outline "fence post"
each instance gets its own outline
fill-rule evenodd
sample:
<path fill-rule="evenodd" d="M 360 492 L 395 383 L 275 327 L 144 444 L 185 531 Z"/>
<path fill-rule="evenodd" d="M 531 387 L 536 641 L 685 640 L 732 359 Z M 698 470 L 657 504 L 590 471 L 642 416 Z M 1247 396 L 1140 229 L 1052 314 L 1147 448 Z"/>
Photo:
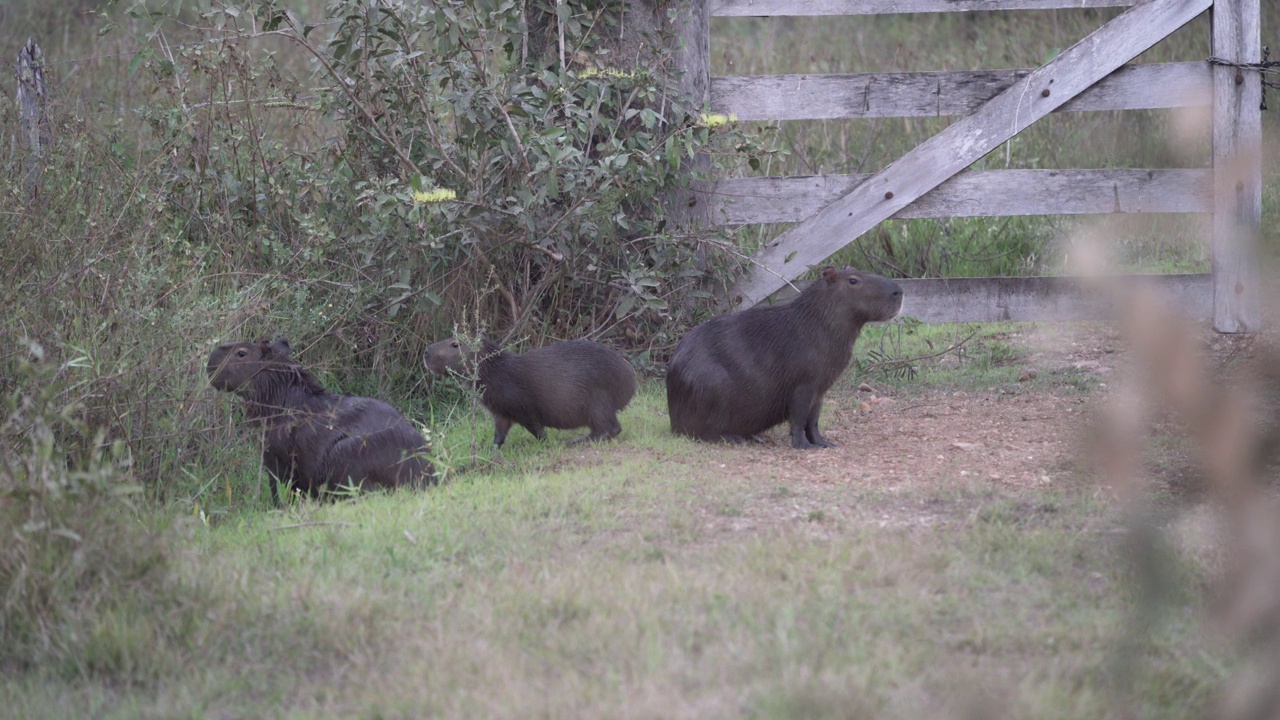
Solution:
<path fill-rule="evenodd" d="M 1211 246 L 1214 302 L 1212 327 L 1219 332 L 1230 333 L 1258 331 L 1261 323 L 1260 277 L 1257 242 L 1261 220 L 1261 72 L 1216 64 L 1213 68 L 1213 131 L 1214 205 Z M 1234 63 L 1256 63 L 1261 60 L 1259 0 L 1215 0 L 1212 10 L 1212 54 L 1217 58 Z"/>
<path fill-rule="evenodd" d="M 43 74 L 44 58 L 41 48 L 30 36 L 18 54 L 17 67 L 17 98 L 20 128 L 29 150 L 24 183 L 29 196 L 33 197 L 38 193 L 43 151 L 50 141 L 45 105 L 47 91 Z"/>
<path fill-rule="evenodd" d="M 689 104 L 691 113 L 705 112 L 709 106 L 710 74 L 710 25 L 709 0 L 680 0 L 670 18 L 674 28 L 674 60 L 680 75 L 679 87 L 683 101 Z M 695 181 L 687 192 L 677 192 L 672 200 L 674 216 L 682 227 L 693 232 L 712 225 L 706 183 L 702 181 Z M 692 160 L 691 172 L 701 175 L 710 169 L 710 158 L 703 152 Z M 700 243 L 697 249 L 697 262 L 699 269 L 706 269 L 706 247 Z"/>

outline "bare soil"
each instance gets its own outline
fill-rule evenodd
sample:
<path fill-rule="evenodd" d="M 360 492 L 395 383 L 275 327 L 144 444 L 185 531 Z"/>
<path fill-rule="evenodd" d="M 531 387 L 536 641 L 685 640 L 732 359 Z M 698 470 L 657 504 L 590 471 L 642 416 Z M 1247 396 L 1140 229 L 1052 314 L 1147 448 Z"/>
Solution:
<path fill-rule="evenodd" d="M 1113 328 L 1099 323 L 1070 326 L 1029 326 L 1016 331 L 989 333 L 987 337 L 1014 346 L 1014 371 L 1003 375 L 1010 379 L 992 386 L 936 387 L 842 384 L 827 395 L 822 421 L 823 433 L 839 447 L 801 452 L 790 447 L 786 425 L 769 430 L 761 444 L 710 446 L 693 461 L 706 463 L 689 471 L 733 478 L 746 494 L 727 508 L 712 502 L 691 502 L 701 527 L 713 536 L 760 531 L 782 524 L 802 523 L 821 533 L 828 522 L 851 522 L 887 528 L 927 527 L 964 520 L 990 501 L 1038 497 L 1055 486 L 1093 484 L 1106 493 L 1092 465 L 1088 439 L 1113 390 L 1132 378 L 1122 340 Z M 1148 469 L 1154 480 L 1179 493 L 1194 484 L 1195 466 L 1184 447 L 1172 441 L 1153 455 Z M 1228 372 L 1252 355 L 1251 339 L 1204 332 L 1205 359 L 1218 372 Z M 618 451 L 586 448 L 576 461 L 609 462 L 594 453 Z M 1176 439 L 1180 430 L 1158 422 L 1153 431 Z M 1030 515 L 1045 510 L 1034 500 L 1023 510 Z"/>

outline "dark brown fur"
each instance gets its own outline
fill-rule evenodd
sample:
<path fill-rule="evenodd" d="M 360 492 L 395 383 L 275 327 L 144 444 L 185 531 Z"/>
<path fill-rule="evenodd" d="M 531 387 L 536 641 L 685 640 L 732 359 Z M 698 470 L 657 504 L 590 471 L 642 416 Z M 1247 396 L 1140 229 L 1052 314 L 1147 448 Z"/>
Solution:
<path fill-rule="evenodd" d="M 706 441 L 742 442 L 784 421 L 789 421 L 792 446 L 804 449 L 834 445 L 819 433 L 818 422 L 824 395 L 851 362 L 853 344 L 865 322 L 890 320 L 901 308 L 902 292 L 897 283 L 877 275 L 827 267 L 819 278 L 789 304 L 769 307 L 761 306 L 712 319 L 694 328 L 679 343 L 671 359 L 666 378 L 668 402 L 672 431 Z"/>
<path fill-rule="evenodd" d="M 452 372 L 476 379 L 482 402 L 494 418 L 496 446 L 501 447 L 513 423 L 521 425 L 539 439 L 546 439 L 545 427 L 568 429 L 588 426 L 590 433 L 573 441 L 609 439 L 619 434 L 621 427 L 616 414 L 628 405 L 636 389 L 635 372 L 625 358 L 607 346 L 587 340 L 562 341 L 519 355 L 505 351 L 486 338 L 478 352 L 453 337 L 430 345 L 424 353 L 424 365 L 437 374 Z"/>
<path fill-rule="evenodd" d="M 213 350 L 206 368 L 212 387 L 237 394 L 245 401 L 245 415 L 250 424 L 263 430 L 263 463 L 273 478 L 272 495 L 279 501 L 278 484 L 285 483 L 314 496 L 325 490 L 349 484 L 366 487 L 389 488 L 405 485 L 417 487 L 435 482 L 434 468 L 425 456 L 430 449 L 419 431 L 391 406 L 376 399 L 347 396 L 326 391 L 310 372 L 293 360 L 287 340 L 224 344 Z"/>

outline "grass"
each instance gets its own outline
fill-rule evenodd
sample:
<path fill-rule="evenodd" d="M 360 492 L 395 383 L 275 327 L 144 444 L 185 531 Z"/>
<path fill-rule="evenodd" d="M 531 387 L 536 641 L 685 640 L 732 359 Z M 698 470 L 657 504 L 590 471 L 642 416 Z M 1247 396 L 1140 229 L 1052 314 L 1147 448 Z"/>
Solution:
<path fill-rule="evenodd" d="M 297 505 L 269 513 L 241 507 L 201 519 L 159 508 L 140 513 L 139 521 L 169 534 L 175 585 L 203 589 L 199 602 L 171 609 L 163 626 L 142 603 L 97 619 L 84 651 L 89 671 L 47 669 L 3 676 L 0 701 L 16 717 L 735 717 L 891 717 L 998 712 L 1009 717 L 1114 717 L 1133 711 L 1166 718 L 1203 716 L 1229 660 L 1203 643 L 1198 587 L 1210 569 L 1194 554 L 1177 557 L 1183 580 L 1166 619 L 1138 637 L 1127 636 L 1134 612 L 1118 514 L 1105 493 L 1081 481 L 1037 489 L 1000 490 L 951 474 L 901 488 L 846 482 L 780 482 L 740 464 L 758 451 L 690 443 L 667 432 L 662 387 L 649 380 L 623 416 L 624 432 L 617 442 L 592 448 L 565 447 L 566 430 L 544 444 L 517 429 L 502 452 L 427 492 L 369 495 L 356 501 Z M 438 429 L 437 444 L 454 459 L 471 456 L 472 420 L 462 408 Z M 1109 681 L 1118 662 L 1131 672 L 1124 685 Z M 956 387 L 932 374 L 919 389 Z M 478 419 L 481 457 L 492 432 Z"/>
<path fill-rule="evenodd" d="M 908 319 L 898 319 L 890 323 L 867 325 L 855 347 L 854 370 L 847 376 L 850 387 L 866 381 L 876 386 L 891 387 L 900 393 L 917 394 L 928 388 L 943 386 L 971 390 L 1012 392 L 1044 391 L 1086 394 L 1099 388 L 1100 375 L 1042 352 L 1078 328 L 1090 327 L 1090 323 L 1047 323 L 1042 325 L 1010 322 L 927 325 Z"/>

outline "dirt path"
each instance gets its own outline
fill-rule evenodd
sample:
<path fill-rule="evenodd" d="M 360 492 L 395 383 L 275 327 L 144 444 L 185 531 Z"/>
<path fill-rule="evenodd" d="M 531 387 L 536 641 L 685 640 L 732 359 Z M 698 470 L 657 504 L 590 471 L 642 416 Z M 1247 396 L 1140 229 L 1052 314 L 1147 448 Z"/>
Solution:
<path fill-rule="evenodd" d="M 858 389 L 843 381 L 827 396 L 822 421 L 823 434 L 840 445 L 816 452 L 791 449 L 785 424 L 765 433 L 763 444 L 701 446 L 696 456 L 675 459 L 692 476 L 726 477 L 736 492 L 731 502 L 721 495 L 690 499 L 690 507 L 711 539 L 798 523 L 820 534 L 827 519 L 888 527 L 921 527 L 963 520 L 986 504 L 1011 501 L 1038 504 L 1038 492 L 1093 481 L 1088 436 L 1096 432 L 1112 392 L 1124 384 L 1131 373 L 1122 341 L 1112 327 L 1096 324 L 979 328 L 977 341 L 1002 345 L 997 354 L 1006 359 L 996 372 L 972 373 L 962 367 L 946 380 L 906 383 L 876 382 Z M 1195 473 L 1191 459 L 1177 441 L 1178 429 L 1157 427 L 1169 440 L 1153 460 L 1152 476 L 1177 492 Z M 1204 349 L 1213 366 L 1223 368 L 1248 356 L 1248 340 L 1205 332 Z M 984 349 L 975 344 L 971 358 L 943 357 L 938 363 L 971 363 Z M 608 462 L 606 455 L 577 461 Z"/>

